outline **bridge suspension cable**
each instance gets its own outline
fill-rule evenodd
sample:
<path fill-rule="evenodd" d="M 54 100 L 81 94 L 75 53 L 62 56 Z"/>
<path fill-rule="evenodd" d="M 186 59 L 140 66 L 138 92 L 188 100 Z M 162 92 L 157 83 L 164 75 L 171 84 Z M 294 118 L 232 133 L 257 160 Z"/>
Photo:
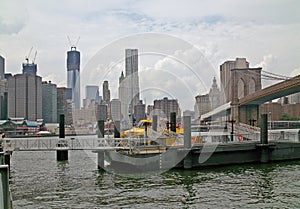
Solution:
<path fill-rule="evenodd" d="M 260 75 L 262 79 L 267 80 L 287 80 L 293 78 L 291 77 L 286 76 L 273 73 L 266 71 L 262 71 L 264 70 L 260 71 L 263 73 L 259 73 L 254 71 L 249 70 L 249 72 L 248 70 L 246 74 L 246 72 L 241 72 L 243 73 L 247 76 L 248 75 L 249 77 L 249 74 L 258 75 Z"/>

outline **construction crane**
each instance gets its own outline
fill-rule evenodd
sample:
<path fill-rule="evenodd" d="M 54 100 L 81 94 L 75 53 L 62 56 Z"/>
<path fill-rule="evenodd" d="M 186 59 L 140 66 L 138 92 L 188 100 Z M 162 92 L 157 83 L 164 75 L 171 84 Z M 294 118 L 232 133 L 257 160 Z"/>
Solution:
<path fill-rule="evenodd" d="M 33 63 L 34 65 L 35 61 L 37 55 L 37 51 L 35 51 L 35 53 L 34 57 L 32 61 L 32 65 Z"/>
<path fill-rule="evenodd" d="M 76 47 L 79 41 L 80 37 L 81 36 L 78 37 L 75 43 L 76 44 L 72 44 L 70 37 L 67 35 L 67 37 L 69 44 L 71 48 L 71 50 L 74 49 L 76 50 Z"/>
<path fill-rule="evenodd" d="M 33 48 L 32 46 L 27 56 L 25 56 L 25 60 L 26 60 L 28 64 L 29 62 L 29 58 L 33 49 Z"/>

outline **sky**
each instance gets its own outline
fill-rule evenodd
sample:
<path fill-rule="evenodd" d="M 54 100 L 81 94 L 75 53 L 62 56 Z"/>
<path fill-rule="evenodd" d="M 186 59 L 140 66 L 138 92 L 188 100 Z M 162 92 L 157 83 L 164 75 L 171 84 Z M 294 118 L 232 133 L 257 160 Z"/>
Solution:
<path fill-rule="evenodd" d="M 246 57 L 251 67 L 262 67 L 264 71 L 289 76 L 300 75 L 300 0 L 254 0 L 250 1 L 230 0 L 187 0 L 183 1 L 159 0 L 120 1 L 116 0 L 104 1 L 68 1 L 36 1 L 32 0 L 24 1 L 11 0 L 0 2 L 0 55 L 6 59 L 6 71 L 14 74 L 21 73 L 21 67 L 32 46 L 33 50 L 29 59 L 33 60 L 34 52 L 37 51 L 37 56 L 35 61 L 38 65 L 38 74 L 46 81 L 50 80 L 60 86 L 66 86 L 67 81 L 66 62 L 66 52 L 71 48 L 67 36 L 71 38 L 71 44 L 75 44 L 78 37 L 77 49 L 81 52 L 81 93 L 83 98 L 85 85 L 99 85 L 101 94 L 103 80 L 109 80 L 112 98 L 118 98 L 118 78 L 124 68 L 124 60 L 125 48 L 139 48 L 139 62 L 141 98 L 151 105 L 153 99 L 160 99 L 166 96 L 178 99 L 182 110 L 193 109 L 196 95 L 208 93 L 214 76 L 219 80 L 219 65 L 228 60 L 234 60 L 238 57 Z M 271 82 L 264 81 L 264 87 Z"/>

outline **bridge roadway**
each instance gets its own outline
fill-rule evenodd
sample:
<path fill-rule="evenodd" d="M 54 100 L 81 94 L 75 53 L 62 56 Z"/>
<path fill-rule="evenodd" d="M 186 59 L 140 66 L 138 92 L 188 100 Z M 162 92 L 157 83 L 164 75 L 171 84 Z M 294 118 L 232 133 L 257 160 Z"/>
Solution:
<path fill-rule="evenodd" d="M 279 98 L 295 93 L 300 92 L 300 75 L 294 77 L 278 83 L 257 91 L 244 97 L 239 100 L 239 105 L 259 105 L 277 98 Z"/>
<path fill-rule="evenodd" d="M 238 106 L 257 105 L 263 104 L 263 103 L 295 93 L 300 92 L 300 75 L 299 75 L 292 78 L 286 80 L 267 87 L 263 89 L 259 90 L 240 99 L 239 98 Z M 228 115 L 229 114 L 230 114 L 231 107 L 231 103 L 229 102 L 207 113 L 202 115 L 200 120 L 205 120 L 215 116 L 215 117 L 222 116 L 226 115 L 226 110 Z"/>

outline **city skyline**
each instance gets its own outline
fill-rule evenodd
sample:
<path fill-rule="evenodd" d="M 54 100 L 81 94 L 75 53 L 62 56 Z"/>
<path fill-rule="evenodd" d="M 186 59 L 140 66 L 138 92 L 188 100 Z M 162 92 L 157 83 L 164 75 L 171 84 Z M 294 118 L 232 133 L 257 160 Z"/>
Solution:
<path fill-rule="evenodd" d="M 121 2 L 114 2 L 106 3 L 100 2 L 92 6 L 81 3 L 61 2 L 57 4 L 53 2 L 41 3 L 29 2 L 25 5 L 17 1 L 1 3 L 0 15 L 1 19 L 0 44 L 0 53 L 6 60 L 6 71 L 15 74 L 21 69 L 20 63 L 25 57 L 32 46 L 38 51 L 36 62 L 39 66 L 39 75 L 46 80 L 50 80 L 60 86 L 66 86 L 65 61 L 66 57 L 65 53 L 70 47 L 66 38 L 68 34 L 72 41 L 80 35 L 81 38 L 77 46 L 82 53 L 82 70 L 98 51 L 115 40 L 134 34 L 151 32 L 168 34 L 187 41 L 196 47 L 211 64 L 217 78 L 219 78 L 218 71 L 219 66 L 223 61 L 237 57 L 247 57 L 252 66 L 261 66 L 264 70 L 287 75 L 295 75 L 299 71 L 300 65 L 296 57 L 300 47 L 298 39 L 300 28 L 300 15 L 297 10 L 298 1 L 275 3 L 271 1 L 257 2 L 246 2 L 232 1 L 229 8 L 226 1 L 210 2 L 200 2 L 192 1 L 188 3 L 165 1 L 161 7 L 157 7 L 155 2 L 146 1 L 129 4 Z M 152 64 L 160 69 L 173 63 L 161 56 Z M 91 80 L 90 85 L 100 85 L 101 81 Z M 205 93 L 200 87 L 195 86 L 197 93 Z M 140 66 L 141 71 L 148 69 L 146 63 Z M 117 81 L 110 81 L 112 89 L 117 89 L 112 85 L 117 85 Z M 113 98 L 117 98 L 117 90 L 111 92 Z M 188 82 L 191 76 L 181 78 Z M 209 84 L 211 77 L 203 79 Z M 81 87 L 82 97 L 84 99 L 84 89 Z M 183 55 L 188 54 L 188 51 L 182 51 Z M 251 12 L 245 13 L 245 8 Z M 196 67 L 195 71 L 202 71 Z M 130 45 L 132 49 L 136 45 Z"/>

